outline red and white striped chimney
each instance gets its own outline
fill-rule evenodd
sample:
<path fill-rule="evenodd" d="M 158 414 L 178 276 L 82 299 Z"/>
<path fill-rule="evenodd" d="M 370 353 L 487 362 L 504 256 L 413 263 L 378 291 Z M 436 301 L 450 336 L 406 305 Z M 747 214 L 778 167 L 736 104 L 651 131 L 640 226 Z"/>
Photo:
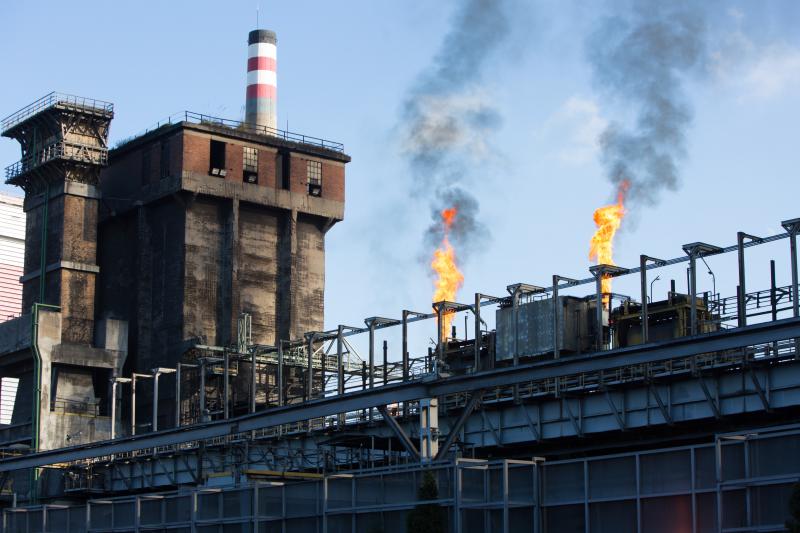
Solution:
<path fill-rule="evenodd" d="M 249 32 L 246 104 L 245 122 L 249 124 L 264 126 L 273 130 L 277 129 L 277 78 L 276 74 L 277 44 L 276 34 L 272 30 L 258 29 Z"/>

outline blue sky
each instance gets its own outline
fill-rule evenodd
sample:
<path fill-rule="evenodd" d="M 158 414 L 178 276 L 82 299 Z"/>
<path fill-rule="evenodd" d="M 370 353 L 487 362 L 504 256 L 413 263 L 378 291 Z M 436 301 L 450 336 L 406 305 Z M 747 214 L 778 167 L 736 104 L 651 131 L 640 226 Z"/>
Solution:
<path fill-rule="evenodd" d="M 401 309 L 428 310 L 432 287 L 423 235 L 430 222 L 430 201 L 410 177 L 402 137 L 401 109 L 421 74 L 428 70 L 461 4 L 457 2 L 352 1 L 344 2 L 260 2 L 260 25 L 278 32 L 279 126 L 344 143 L 353 160 L 348 167 L 346 219 L 329 232 L 327 242 L 326 325 L 359 324 L 365 316 L 398 316 Z M 627 3 L 520 1 L 510 3 L 509 31 L 470 86 L 497 109 L 501 124 L 481 141 L 486 149 L 460 180 L 480 202 L 480 220 L 492 234 L 462 265 L 465 280 L 461 301 L 470 301 L 472 292 L 502 294 L 509 283 L 549 284 L 552 273 L 579 278 L 588 277 L 588 241 L 593 232 L 592 211 L 614 196 L 599 157 L 597 138 L 610 121 L 630 121 L 635 112 L 630 103 L 600 90 L 587 60 L 587 38 L 605 16 L 630 14 Z M 659 204 L 640 208 L 618 237 L 616 259 L 620 265 L 635 266 L 641 253 L 667 258 L 681 255 L 681 244 L 700 240 L 722 245 L 734 244 L 737 229 L 764 235 L 780 232 L 779 221 L 800 216 L 798 192 L 800 97 L 800 4 L 791 0 L 701 3 L 708 24 L 708 62 L 682 82 L 694 114 L 686 133 L 686 156 L 678 168 L 681 187 L 661 195 Z M 247 32 L 254 27 L 256 2 L 3 2 L 2 6 L 0 114 L 7 115 L 53 89 L 113 101 L 116 113 L 111 132 L 112 142 L 133 135 L 174 112 L 189 110 L 233 118 L 243 116 Z M 783 242 L 752 254 L 753 272 L 749 288 L 765 288 L 769 257 L 778 260 L 779 281 L 788 282 L 788 245 Z M 735 257 L 710 260 L 718 286 L 731 295 L 735 285 Z M 0 156 L 4 167 L 20 158 L 17 144 L 2 138 Z M 670 275 L 685 285 L 685 272 L 665 273 L 655 290 L 666 291 Z M 637 295 L 636 279 L 618 283 L 619 291 Z M 699 289 L 711 289 L 711 277 L 699 276 Z"/>

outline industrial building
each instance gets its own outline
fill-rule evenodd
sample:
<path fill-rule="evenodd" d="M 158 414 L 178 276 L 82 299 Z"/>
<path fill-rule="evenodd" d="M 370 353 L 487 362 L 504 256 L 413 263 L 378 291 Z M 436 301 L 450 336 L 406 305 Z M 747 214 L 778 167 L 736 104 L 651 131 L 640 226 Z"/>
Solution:
<path fill-rule="evenodd" d="M 675 258 L 664 260 L 642 255 L 637 266 L 594 265 L 583 280 L 554 275 L 546 284 L 511 283 L 503 295 L 476 294 L 467 302 L 435 302 L 432 311 L 400 310 L 395 317 L 368 316 L 361 325 L 324 330 L 325 234 L 344 217 L 344 168 L 350 160 L 342 144 L 276 129 L 276 36 L 259 29 L 249 33 L 247 108 L 243 122 L 186 112 L 110 150 L 106 139 L 115 108 L 109 102 L 52 93 L 2 120 L 2 134 L 20 142 L 23 159 L 5 169 L 7 181 L 24 189 L 26 222 L 21 315 L 0 324 L 0 379 L 14 385 L 14 399 L 0 417 L 2 531 L 14 532 L 66 531 L 303 532 L 406 531 L 407 520 L 423 505 L 435 505 L 446 517 L 448 531 L 645 532 L 782 531 L 794 485 L 800 478 L 800 315 L 796 242 L 800 219 L 783 220 L 784 233 L 756 236 L 739 231 L 730 247 L 691 242 Z M 738 285 L 710 293 L 698 291 L 698 263 L 712 256 L 736 258 Z M 747 287 L 749 249 L 780 246 L 769 286 Z M 663 298 L 648 292 L 654 274 L 674 266 L 688 269 L 685 289 L 673 281 Z M 602 291 L 602 280 L 631 277 L 641 289 L 633 296 Z M 467 318 L 474 334 L 457 337 L 439 326 L 447 314 Z M 433 345 L 420 354 L 411 339 L 421 324 L 436 332 Z M 421 501 L 418 488 L 431 475 L 439 496 Z M 399 346 L 379 339 L 386 331 L 399 331 Z M 788 272 L 791 284 L 776 282 Z"/>

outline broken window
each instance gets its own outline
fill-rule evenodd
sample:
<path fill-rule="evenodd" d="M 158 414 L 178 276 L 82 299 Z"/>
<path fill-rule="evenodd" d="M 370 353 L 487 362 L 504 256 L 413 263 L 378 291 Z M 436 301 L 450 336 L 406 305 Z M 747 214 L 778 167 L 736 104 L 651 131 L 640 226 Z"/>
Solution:
<path fill-rule="evenodd" d="M 227 173 L 225 159 L 226 145 L 224 142 L 220 141 L 211 140 L 210 149 L 210 174 L 216 176 L 225 177 L 226 173 Z"/>
<path fill-rule="evenodd" d="M 315 196 L 320 196 L 322 187 L 322 172 L 321 163 L 316 161 L 307 161 L 308 194 Z"/>
<path fill-rule="evenodd" d="M 243 178 L 246 183 L 258 183 L 258 152 L 256 148 L 248 147 L 243 147 Z"/>

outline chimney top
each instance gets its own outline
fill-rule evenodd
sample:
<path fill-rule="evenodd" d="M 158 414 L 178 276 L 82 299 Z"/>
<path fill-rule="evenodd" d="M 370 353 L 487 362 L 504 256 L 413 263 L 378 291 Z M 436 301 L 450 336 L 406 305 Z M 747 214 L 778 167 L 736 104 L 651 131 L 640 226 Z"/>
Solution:
<path fill-rule="evenodd" d="M 248 40 L 248 44 L 264 43 L 277 44 L 276 34 L 274 31 L 265 29 L 257 29 L 249 32 Z"/>

